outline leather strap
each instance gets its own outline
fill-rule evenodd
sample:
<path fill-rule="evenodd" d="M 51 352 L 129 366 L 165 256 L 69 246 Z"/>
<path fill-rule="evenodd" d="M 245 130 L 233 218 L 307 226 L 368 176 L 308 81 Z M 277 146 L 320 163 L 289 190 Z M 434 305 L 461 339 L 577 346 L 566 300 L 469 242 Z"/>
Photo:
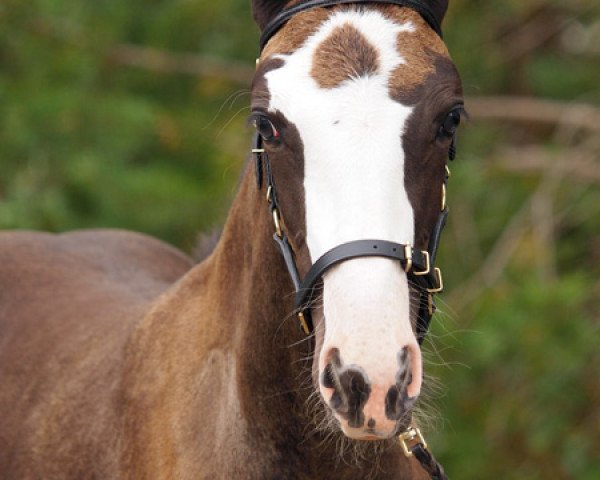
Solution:
<path fill-rule="evenodd" d="M 419 442 L 413 446 L 410 450 L 414 456 L 419 462 L 425 471 L 431 476 L 432 480 L 449 480 L 440 463 L 438 463 L 429 451 L 423 444 Z"/>
<path fill-rule="evenodd" d="M 262 188 L 263 178 L 263 154 L 265 153 L 264 149 L 261 135 L 256 131 L 253 136 L 252 148 L 252 152 L 254 160 L 255 166 L 255 172 L 257 187 L 259 190 Z"/>
<path fill-rule="evenodd" d="M 442 232 L 446 224 L 449 212 L 449 210 L 446 206 L 441 212 L 438 218 L 430 236 L 428 248 L 431 263 L 434 264 L 437 257 L 437 253 L 440 242 Z"/>
<path fill-rule="evenodd" d="M 294 286 L 296 292 L 298 292 L 301 288 L 299 275 L 297 269 L 293 252 L 286 234 L 284 232 L 281 238 L 277 233 L 273 234 L 273 238 L 276 243 L 279 247 L 283 257 L 291 279 Z"/>
<path fill-rule="evenodd" d="M 282 11 L 277 15 L 266 25 L 261 34 L 260 39 L 260 51 L 262 51 L 271 37 L 291 19 L 295 15 L 301 12 L 316 8 L 322 8 L 348 4 L 370 4 L 374 3 L 385 4 L 391 4 L 410 8 L 420 14 L 423 18 L 438 35 L 443 38 L 441 27 L 435 16 L 429 6 L 418 0 L 310 0 L 291 7 Z"/>
<path fill-rule="evenodd" d="M 295 304 L 296 308 L 301 308 L 309 300 L 314 286 L 324 273 L 334 266 L 346 260 L 362 257 L 370 257 L 374 256 L 390 258 L 400 261 L 402 267 L 406 269 L 407 261 L 406 254 L 407 250 L 405 245 L 383 240 L 357 240 L 337 246 L 322 255 L 313 265 L 301 283 L 299 290 L 297 290 Z M 429 263 L 422 251 L 411 249 L 412 267 L 409 272 L 418 272 L 425 271 Z M 418 281 L 427 284 L 427 288 L 433 288 L 435 283 L 431 273 L 422 276 L 423 280 Z"/>

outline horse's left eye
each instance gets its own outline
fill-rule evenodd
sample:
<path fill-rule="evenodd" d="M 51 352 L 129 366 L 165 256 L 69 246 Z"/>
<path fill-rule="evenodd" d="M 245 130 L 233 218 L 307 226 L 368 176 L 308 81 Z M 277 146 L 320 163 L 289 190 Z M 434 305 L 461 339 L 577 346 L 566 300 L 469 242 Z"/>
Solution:
<path fill-rule="evenodd" d="M 269 119 L 261 115 L 255 117 L 253 122 L 259 134 L 260 134 L 264 141 L 270 141 L 275 140 L 279 138 L 279 133 L 273 124 Z"/>
<path fill-rule="evenodd" d="M 461 118 L 461 114 L 459 109 L 455 109 L 448 113 L 448 114 L 441 125 L 439 131 L 439 136 L 448 138 L 453 137 L 456 133 L 457 129 L 460 124 Z"/>

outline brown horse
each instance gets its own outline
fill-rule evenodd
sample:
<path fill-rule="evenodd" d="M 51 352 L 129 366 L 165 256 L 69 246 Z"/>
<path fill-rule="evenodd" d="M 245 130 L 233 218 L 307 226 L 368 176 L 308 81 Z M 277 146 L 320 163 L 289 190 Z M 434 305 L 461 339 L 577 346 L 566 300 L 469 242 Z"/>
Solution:
<path fill-rule="evenodd" d="M 297 2 L 253 0 L 254 16 L 263 32 L 263 47 L 252 88 L 252 115 L 259 137 L 217 246 L 198 266 L 172 247 L 142 235 L 116 231 L 75 232 L 58 235 L 27 232 L 2 233 L 0 243 L 0 477 L 10 479 L 293 479 L 430 478 L 415 458 L 404 455 L 397 435 L 406 429 L 422 383 L 421 352 L 416 333 L 424 305 L 441 285 L 421 285 L 417 281 L 434 260 L 427 249 L 438 235 L 447 155 L 459 121 L 462 104 L 461 83 L 438 31 L 448 0 L 413 2 Z M 299 287 L 302 326 L 308 331 L 312 320 L 315 332 L 306 339 L 294 320 L 294 271 L 301 279 L 313 272 L 314 280 Z M 330 251 L 330 265 L 310 267 Z M 374 238 L 369 247 L 379 252 L 369 256 L 363 241 Z M 342 254 L 338 245 L 351 245 L 352 254 Z M 338 450 L 349 445 L 354 456 Z"/>

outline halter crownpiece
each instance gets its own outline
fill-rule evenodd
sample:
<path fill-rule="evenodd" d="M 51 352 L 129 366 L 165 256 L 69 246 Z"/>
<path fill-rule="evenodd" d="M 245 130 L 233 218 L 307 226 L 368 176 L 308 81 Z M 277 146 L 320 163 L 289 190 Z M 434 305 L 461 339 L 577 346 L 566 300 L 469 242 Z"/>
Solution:
<path fill-rule="evenodd" d="M 417 0 L 309 0 L 283 10 L 272 19 L 264 28 L 260 37 L 260 51 L 262 51 L 272 36 L 295 15 L 301 12 L 317 8 L 323 8 L 349 4 L 372 4 L 374 3 L 395 5 L 409 8 L 417 12 L 442 39 L 443 37 L 441 26 L 429 6 L 422 2 Z"/>

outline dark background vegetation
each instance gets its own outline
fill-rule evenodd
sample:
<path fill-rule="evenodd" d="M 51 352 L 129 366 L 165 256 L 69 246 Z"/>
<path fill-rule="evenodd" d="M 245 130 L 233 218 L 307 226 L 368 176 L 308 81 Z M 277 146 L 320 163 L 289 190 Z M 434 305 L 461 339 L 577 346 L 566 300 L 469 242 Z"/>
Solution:
<path fill-rule="evenodd" d="M 443 240 L 440 261 L 446 274 L 447 290 L 427 348 L 428 370 L 439 378 L 440 388 L 429 402 L 438 413 L 423 426 L 434 450 L 453 478 L 478 479 L 600 479 L 600 333 L 600 1 L 504 0 L 495 1 L 453 0 L 446 24 L 446 40 L 463 77 L 471 120 L 461 131 L 459 157 L 454 163 L 449 193 L 452 215 Z M 60 231 L 86 227 L 120 227 L 148 232 L 190 251 L 199 232 L 220 224 L 226 214 L 251 137 L 247 127 L 248 87 L 257 50 L 257 31 L 251 21 L 249 0 L 102 0 L 2 0 L 0 10 L 0 228 L 37 229 Z"/>

